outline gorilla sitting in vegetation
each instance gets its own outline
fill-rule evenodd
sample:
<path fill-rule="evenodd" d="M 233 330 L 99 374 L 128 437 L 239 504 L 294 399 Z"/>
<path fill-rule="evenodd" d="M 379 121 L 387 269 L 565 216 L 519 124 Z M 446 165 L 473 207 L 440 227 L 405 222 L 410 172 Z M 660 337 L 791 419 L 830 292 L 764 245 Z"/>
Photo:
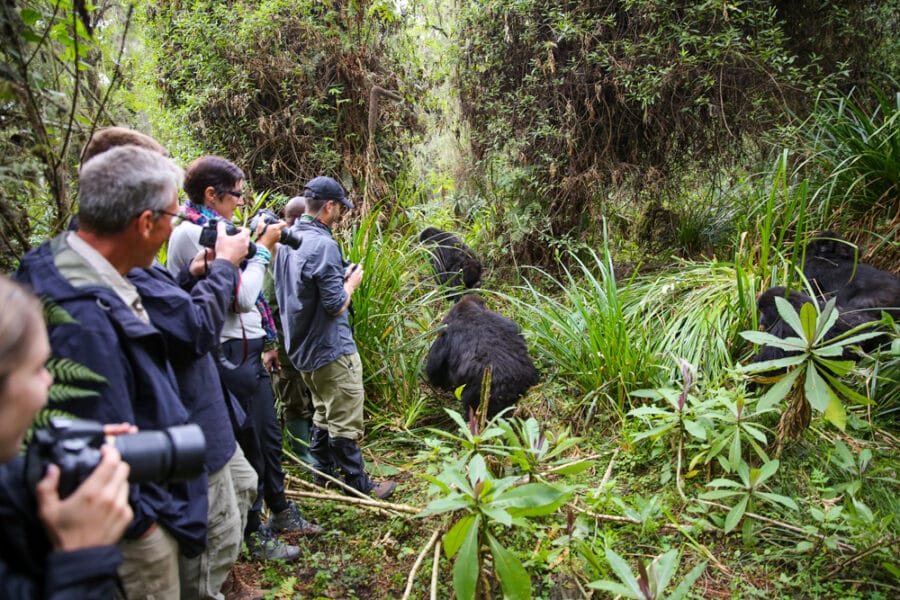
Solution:
<path fill-rule="evenodd" d="M 787 291 L 785 287 L 779 286 L 770 288 L 761 294 L 757 302 L 759 324 L 770 334 L 782 339 L 797 337 L 797 333 L 783 320 L 778 312 L 775 298 L 784 297 L 798 314 L 804 304 L 815 304 L 815 300 L 803 293 L 796 291 Z M 826 341 L 833 339 L 864 323 L 876 320 L 871 312 L 843 312 L 838 306 L 839 318 L 824 336 Z M 763 346 L 750 362 L 756 363 L 775 360 L 798 354 L 800 351 L 788 351 L 772 346 Z M 873 351 L 885 341 L 886 335 L 859 341 L 858 346 L 865 352 Z M 846 348 L 840 358 L 842 360 L 854 360 L 858 358 L 851 346 Z M 784 372 L 784 368 L 761 373 L 765 376 L 773 376 Z"/>
<path fill-rule="evenodd" d="M 840 312 L 864 311 L 868 320 L 877 320 L 880 316 L 880 311 L 885 310 L 891 314 L 894 319 L 900 319 L 900 277 L 865 264 L 856 262 L 855 246 L 830 232 L 824 232 L 809 241 L 806 247 L 806 257 L 803 272 L 815 291 L 824 299 L 836 296 L 837 306 Z"/>
<path fill-rule="evenodd" d="M 458 237 L 451 233 L 430 226 L 420 234 L 420 242 L 431 247 L 433 269 L 440 284 L 449 288 L 457 288 L 461 286 L 468 289 L 480 287 L 482 266 L 470 248 L 465 245 Z M 455 292 L 448 295 L 451 300 L 457 300 L 461 293 Z"/>
<path fill-rule="evenodd" d="M 538 382 L 538 372 L 529 356 L 525 342 L 514 322 L 486 308 L 482 299 L 474 294 L 467 294 L 453 306 L 441 323 L 445 326 L 431 347 L 426 366 L 427 379 L 438 388 L 451 391 L 464 384 L 462 396 L 464 414 L 467 418 L 479 408 L 482 379 L 487 368 L 491 367 L 491 385 L 487 417 L 491 418 L 508 407 L 513 406 L 527 390 Z"/>

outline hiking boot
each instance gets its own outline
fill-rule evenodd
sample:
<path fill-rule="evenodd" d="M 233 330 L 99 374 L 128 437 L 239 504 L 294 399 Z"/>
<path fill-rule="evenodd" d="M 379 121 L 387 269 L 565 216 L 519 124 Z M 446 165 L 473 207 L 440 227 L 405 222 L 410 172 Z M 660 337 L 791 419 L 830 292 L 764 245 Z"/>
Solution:
<path fill-rule="evenodd" d="M 300 551 L 299 547 L 291 545 L 275 537 L 268 527 L 263 526 L 256 532 L 250 535 L 246 540 L 250 555 L 252 560 L 259 562 L 270 560 L 283 560 L 287 562 L 292 562 L 298 559 L 300 555 Z"/>
<path fill-rule="evenodd" d="M 268 522 L 268 527 L 271 531 L 276 533 L 287 532 L 297 532 L 303 535 L 316 535 L 324 532 L 323 528 L 304 519 L 301 514 L 295 502 L 290 501 L 286 509 L 277 513 L 273 513 Z"/>
<path fill-rule="evenodd" d="M 396 487 L 396 482 L 389 480 L 384 480 L 386 481 L 378 482 L 372 481 L 373 486 L 369 493 L 379 499 L 385 500 L 392 495 Z"/>
<path fill-rule="evenodd" d="M 265 592 L 258 588 L 253 587 L 240 579 L 236 572 L 232 569 L 228 575 L 220 590 L 226 600 L 263 600 L 265 596 Z"/>

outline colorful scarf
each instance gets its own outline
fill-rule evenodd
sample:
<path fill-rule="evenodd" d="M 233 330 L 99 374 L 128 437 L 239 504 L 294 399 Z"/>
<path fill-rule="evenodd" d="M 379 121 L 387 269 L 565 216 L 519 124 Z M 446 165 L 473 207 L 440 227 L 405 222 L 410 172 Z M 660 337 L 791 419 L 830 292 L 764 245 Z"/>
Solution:
<path fill-rule="evenodd" d="M 186 220 L 200 226 L 203 226 L 213 219 L 223 219 L 215 210 L 203 205 L 197 205 L 189 201 L 180 207 L 179 214 Z M 263 328 L 265 332 L 265 339 L 267 349 L 271 342 L 277 342 L 277 330 L 271 310 L 261 291 L 255 302 L 258 311 L 261 316 Z M 246 260 L 241 266 L 242 271 L 246 266 Z"/>

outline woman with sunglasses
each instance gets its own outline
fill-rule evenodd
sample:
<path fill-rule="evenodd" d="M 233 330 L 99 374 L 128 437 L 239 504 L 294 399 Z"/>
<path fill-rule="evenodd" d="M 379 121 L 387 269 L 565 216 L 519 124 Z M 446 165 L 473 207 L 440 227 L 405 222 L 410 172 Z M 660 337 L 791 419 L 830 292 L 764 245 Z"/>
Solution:
<path fill-rule="evenodd" d="M 281 466 L 282 452 L 282 436 L 275 410 L 268 369 L 277 367 L 276 331 L 270 310 L 261 293 L 266 270 L 285 224 L 277 223 L 258 233 L 256 254 L 243 265 L 237 295 L 227 315 L 220 338 L 219 369 L 226 387 L 238 399 L 248 418 L 252 435 L 238 435 L 245 454 L 258 472 L 260 495 L 249 512 L 245 535 L 252 556 L 258 560 L 273 558 L 295 561 L 299 556 L 299 548 L 284 543 L 273 537 L 273 533 L 296 531 L 306 534 L 322 533 L 322 528 L 305 521 L 294 502 L 288 502 L 284 493 L 284 472 Z M 233 221 L 237 208 L 244 205 L 244 172 L 233 163 L 219 156 L 204 156 L 191 163 L 185 172 L 184 189 L 189 199 L 181 208 L 182 221 L 174 230 L 168 245 L 168 268 L 175 274 L 200 251 L 201 229 L 215 220 Z M 268 525 L 261 527 L 260 513 L 263 498 L 271 513 Z"/>

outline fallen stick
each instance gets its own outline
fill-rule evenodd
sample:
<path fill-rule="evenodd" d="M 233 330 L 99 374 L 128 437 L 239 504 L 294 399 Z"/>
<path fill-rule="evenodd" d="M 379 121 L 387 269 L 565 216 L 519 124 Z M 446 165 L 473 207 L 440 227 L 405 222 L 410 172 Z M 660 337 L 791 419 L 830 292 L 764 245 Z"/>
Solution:
<path fill-rule="evenodd" d="M 441 547 L 439 544 L 435 545 L 433 559 L 431 583 L 430 600 L 437 600 L 437 591 L 439 568 L 440 553 Z"/>
<path fill-rule="evenodd" d="M 396 512 L 396 513 L 416 515 L 423 510 L 420 508 L 404 504 L 398 504 L 377 500 L 370 498 L 357 498 L 324 492 L 320 492 L 293 490 L 285 490 L 286 495 L 297 498 L 310 498 L 360 506 Z"/>
<path fill-rule="evenodd" d="M 401 600 L 408 600 L 412 591 L 415 577 L 423 561 L 425 556 L 437 540 L 441 532 L 441 526 L 435 530 L 427 543 L 418 556 L 409 574 L 405 590 Z"/>

